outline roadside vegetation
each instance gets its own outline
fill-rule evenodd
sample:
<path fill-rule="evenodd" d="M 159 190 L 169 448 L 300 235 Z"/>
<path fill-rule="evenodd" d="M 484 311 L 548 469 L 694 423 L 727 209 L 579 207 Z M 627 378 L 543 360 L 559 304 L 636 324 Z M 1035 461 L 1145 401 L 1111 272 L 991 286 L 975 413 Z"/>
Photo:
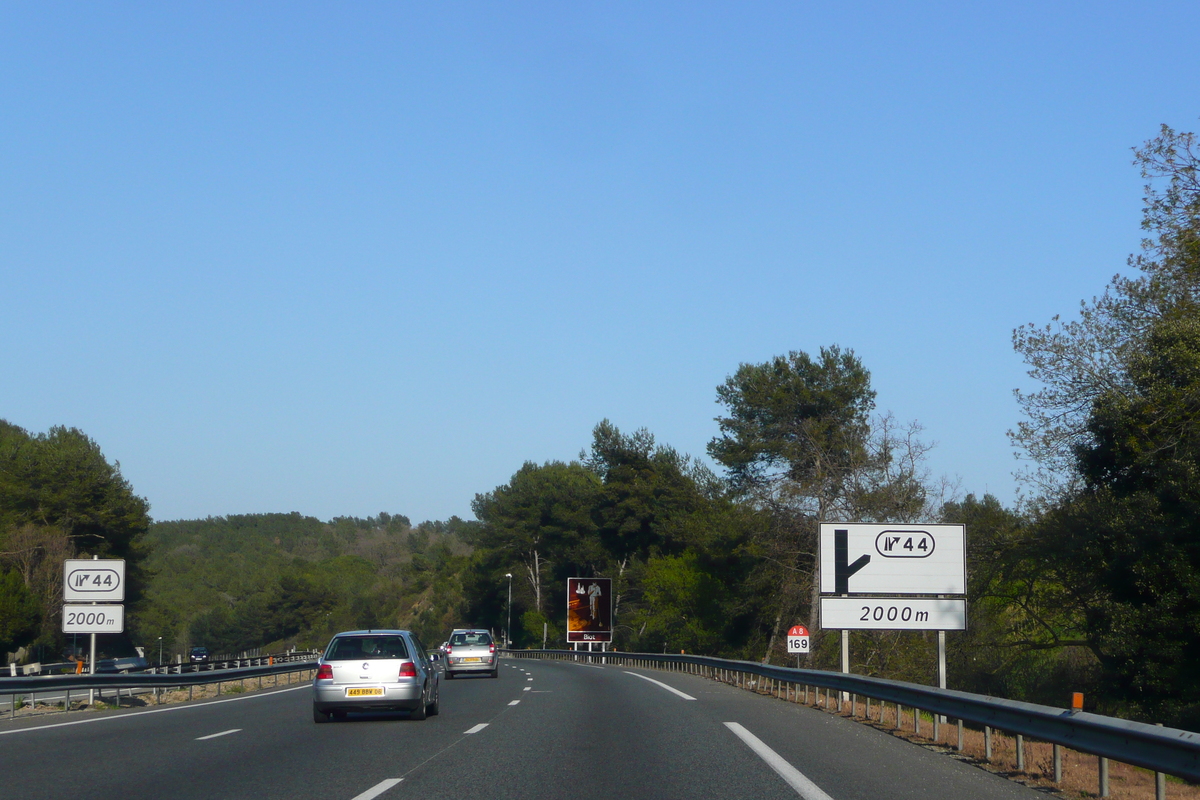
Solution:
<path fill-rule="evenodd" d="M 968 530 L 969 631 L 949 634 L 951 688 L 1062 706 L 1069 691 L 1083 691 L 1094 710 L 1200 730 L 1200 431 L 1200 161 L 1193 135 L 1165 128 L 1134 154 L 1146 180 L 1143 251 L 1075 316 L 1017 328 L 1013 344 L 1041 388 L 1017 396 L 1023 416 L 1011 436 L 1025 459 L 1022 498 L 1012 508 L 929 475 L 921 427 L 880 410 L 868 369 L 851 349 L 836 344 L 737 366 L 715 393 L 722 413 L 707 453 L 719 472 L 660 442 L 648 430 L 622 431 L 604 419 L 574 462 L 525 462 L 506 483 L 475 495 L 474 520 L 412 523 L 401 514 L 325 521 L 288 513 L 151 522 L 149 508 L 85 433 L 62 427 L 37 435 L 0 420 L 0 653 L 24 647 L 56 657 L 67 645 L 59 629 L 61 560 L 78 554 L 126 558 L 130 577 L 126 646 L 162 644 L 168 654 L 202 643 L 215 653 L 320 646 L 338 629 L 409 626 L 433 646 L 455 625 L 508 626 L 516 647 L 562 647 L 565 640 L 565 578 L 600 575 L 614 579 L 615 645 L 620 650 L 690 652 L 790 664 L 783 641 L 788 626 L 803 622 L 815 632 L 806 667 L 837 669 L 839 638 L 819 631 L 815 563 L 818 520 L 964 523 Z M 927 684 L 936 676 L 936 633 L 853 632 L 852 671 Z"/>

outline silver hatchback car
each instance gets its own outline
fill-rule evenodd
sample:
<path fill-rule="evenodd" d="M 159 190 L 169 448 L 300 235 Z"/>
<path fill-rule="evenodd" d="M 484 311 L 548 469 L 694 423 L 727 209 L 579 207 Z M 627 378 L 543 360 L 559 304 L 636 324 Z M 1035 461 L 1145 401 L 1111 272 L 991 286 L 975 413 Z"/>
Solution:
<path fill-rule="evenodd" d="M 476 629 L 455 629 L 451 634 L 446 648 L 445 675 L 448 680 L 462 674 L 473 673 L 485 673 L 496 679 L 498 673 L 498 658 L 494 641 L 488 631 Z"/>
<path fill-rule="evenodd" d="M 409 710 L 411 719 L 422 720 L 439 712 L 439 683 L 437 670 L 429 660 L 424 646 L 413 632 L 401 630 L 344 631 L 335 635 L 318 661 L 318 670 L 313 683 L 313 717 L 316 724 L 345 718 L 347 711 Z"/>

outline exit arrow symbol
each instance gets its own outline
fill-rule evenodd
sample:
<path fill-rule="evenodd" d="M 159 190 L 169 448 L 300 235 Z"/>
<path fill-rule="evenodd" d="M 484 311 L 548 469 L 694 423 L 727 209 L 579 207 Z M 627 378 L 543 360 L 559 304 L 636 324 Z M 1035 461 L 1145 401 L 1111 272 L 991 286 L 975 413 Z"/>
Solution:
<path fill-rule="evenodd" d="M 865 554 L 860 557 L 852 564 L 848 564 L 848 529 L 834 529 L 835 580 L 835 594 L 849 594 L 848 581 L 851 576 L 859 571 L 869 563 L 871 558 L 870 554 Z"/>

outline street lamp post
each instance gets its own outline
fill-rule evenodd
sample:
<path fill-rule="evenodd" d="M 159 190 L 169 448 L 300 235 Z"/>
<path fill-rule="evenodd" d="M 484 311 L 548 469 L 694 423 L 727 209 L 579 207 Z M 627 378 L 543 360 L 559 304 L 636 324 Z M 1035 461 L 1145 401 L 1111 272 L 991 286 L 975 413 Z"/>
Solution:
<path fill-rule="evenodd" d="M 164 637 L 160 636 L 156 638 L 158 638 L 159 646 L 159 653 L 158 666 L 162 666 L 162 652 L 163 646 L 162 641 Z"/>
<path fill-rule="evenodd" d="M 506 573 L 506 577 L 508 580 L 508 621 L 506 630 L 507 648 L 505 649 L 511 649 L 511 597 L 512 573 Z"/>

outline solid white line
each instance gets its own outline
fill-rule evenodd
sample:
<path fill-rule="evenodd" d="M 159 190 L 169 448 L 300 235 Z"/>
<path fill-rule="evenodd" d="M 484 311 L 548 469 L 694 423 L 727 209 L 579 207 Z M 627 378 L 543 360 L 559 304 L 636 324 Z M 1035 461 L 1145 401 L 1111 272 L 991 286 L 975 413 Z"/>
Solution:
<path fill-rule="evenodd" d="M 481 723 L 476 725 L 464 732 L 465 735 L 473 734 L 481 731 L 488 726 L 489 723 Z"/>
<path fill-rule="evenodd" d="M 508 705 L 510 706 L 514 706 L 519 704 L 521 700 L 513 700 L 515 701 L 511 701 Z"/>
<path fill-rule="evenodd" d="M 196 738 L 196 741 L 200 741 L 217 738 L 223 736 L 241 731 L 243 729 L 232 729 Z"/>
<path fill-rule="evenodd" d="M 352 800 L 372 800 L 401 782 L 404 779 L 396 778 L 384 780 L 370 789 L 352 798 Z"/>
<path fill-rule="evenodd" d="M 186 705 L 176 705 L 157 708 L 136 712 L 93 717 L 91 718 L 18 729 L 0 731 L 0 735 L 18 734 L 76 725 L 127 719 L 151 714 L 162 713 L 209 707 L 212 705 L 256 699 L 297 690 L 312 690 L 312 683 L 305 683 L 301 685 L 275 691 L 252 694 L 221 700 L 215 700 Z"/>
<path fill-rule="evenodd" d="M 830 796 L 823 791 L 772 749 L 741 725 L 735 722 L 725 722 L 724 725 L 736 735 L 776 772 L 804 800 L 833 800 Z"/>
<path fill-rule="evenodd" d="M 657 685 L 682 698 L 688 700 L 696 700 L 696 698 L 672 687 L 664 683 L 654 679 L 634 672 L 626 671 L 627 674 L 633 675 Z"/>

